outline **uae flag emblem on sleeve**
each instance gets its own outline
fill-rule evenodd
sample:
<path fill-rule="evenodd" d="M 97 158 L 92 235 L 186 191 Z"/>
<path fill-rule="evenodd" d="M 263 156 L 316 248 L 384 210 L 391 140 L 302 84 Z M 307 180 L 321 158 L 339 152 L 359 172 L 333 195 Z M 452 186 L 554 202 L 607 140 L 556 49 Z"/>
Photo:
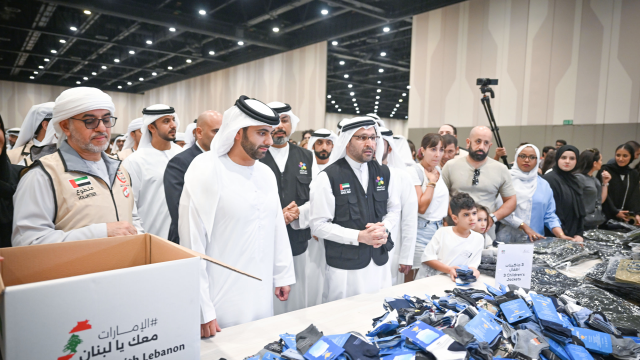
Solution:
<path fill-rule="evenodd" d="M 91 182 L 86 175 L 83 177 L 77 178 L 69 181 L 73 188 L 77 188 L 85 186 L 91 185 Z"/>

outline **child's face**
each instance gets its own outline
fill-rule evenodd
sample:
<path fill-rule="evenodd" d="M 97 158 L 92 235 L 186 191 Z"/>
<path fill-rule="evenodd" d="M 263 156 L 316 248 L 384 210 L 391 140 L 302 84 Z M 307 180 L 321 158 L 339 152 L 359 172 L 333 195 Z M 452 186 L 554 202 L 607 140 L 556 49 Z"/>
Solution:
<path fill-rule="evenodd" d="M 484 233 L 486 230 L 488 223 L 488 214 L 484 211 L 478 211 L 477 214 L 477 222 L 473 230 L 479 233 Z"/>
<path fill-rule="evenodd" d="M 474 229 L 478 221 L 478 213 L 475 207 L 469 210 L 465 209 L 461 210 L 457 216 L 453 214 L 452 218 L 456 223 L 460 227 L 465 230 L 470 230 Z"/>

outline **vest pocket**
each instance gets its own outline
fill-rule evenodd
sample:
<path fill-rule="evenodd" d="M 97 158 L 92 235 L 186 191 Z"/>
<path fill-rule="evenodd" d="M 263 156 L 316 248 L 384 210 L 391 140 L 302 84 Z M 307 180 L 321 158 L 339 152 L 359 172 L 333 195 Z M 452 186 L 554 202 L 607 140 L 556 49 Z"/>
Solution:
<path fill-rule="evenodd" d="M 335 220 L 340 222 L 349 220 L 349 206 L 348 204 L 349 200 L 347 196 L 342 195 L 335 198 Z"/>
<path fill-rule="evenodd" d="M 348 197 L 349 207 L 349 211 L 351 215 L 351 219 L 354 220 L 359 219 L 361 218 L 360 214 L 360 210 L 358 206 L 358 199 L 356 195 L 351 193 Z"/>
<path fill-rule="evenodd" d="M 298 199 L 306 201 L 310 200 L 309 199 L 309 191 L 310 193 L 309 185 L 312 179 L 308 176 L 304 175 L 298 175 L 297 178 L 297 195 Z"/>
<path fill-rule="evenodd" d="M 387 211 L 388 192 L 384 191 L 373 191 L 374 203 L 376 217 L 381 218 L 385 215 L 386 215 Z"/>

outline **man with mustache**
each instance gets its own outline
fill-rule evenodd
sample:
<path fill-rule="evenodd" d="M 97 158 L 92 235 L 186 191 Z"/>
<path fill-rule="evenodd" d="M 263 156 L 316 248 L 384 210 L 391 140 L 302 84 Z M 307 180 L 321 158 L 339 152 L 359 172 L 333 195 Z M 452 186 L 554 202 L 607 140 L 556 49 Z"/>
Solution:
<path fill-rule="evenodd" d="M 447 162 L 442 170 L 441 174 L 451 196 L 455 196 L 458 192 L 464 192 L 470 194 L 475 202 L 487 207 L 490 211 L 486 233 L 495 239 L 494 223 L 504 218 L 513 212 L 516 207 L 516 193 L 511 181 L 511 177 L 507 167 L 496 160 L 486 157 L 492 145 L 492 134 L 490 129 L 484 126 L 476 126 L 471 131 L 469 137 L 466 141 L 469 154 L 465 157 L 455 158 Z M 496 209 L 496 200 L 499 195 L 502 199 L 503 205 Z"/>
<path fill-rule="evenodd" d="M 332 152 L 334 145 L 338 138 L 336 134 L 329 130 L 325 129 L 320 129 L 313 132 L 309 141 L 309 147 L 314 154 L 315 155 L 313 169 L 313 177 L 315 178 L 319 173 L 321 171 L 328 166 L 329 158 Z"/>
<path fill-rule="evenodd" d="M 280 118 L 274 110 L 258 100 L 241 96 L 231 108 L 224 112 L 221 127 L 213 139 L 210 150 L 197 156 L 186 171 L 184 178 L 184 186 L 179 207 L 179 236 L 181 245 L 205 254 L 260 278 L 262 282 L 203 261 L 200 273 L 201 337 L 210 337 L 224 328 L 272 316 L 274 312 L 274 292 L 279 303 L 288 300 L 291 285 L 296 283 L 291 247 L 279 198 L 276 178 L 270 168 L 258 161 L 266 156 L 273 141 L 270 133 L 280 124 Z"/>
<path fill-rule="evenodd" d="M 309 200 L 309 185 L 312 179 L 313 167 L 313 156 L 311 152 L 298 146 L 289 143 L 289 137 L 295 131 L 300 119 L 293 113 L 290 105 L 280 102 L 271 102 L 266 105 L 278 113 L 281 122 L 271 133 L 273 144 L 260 162 L 268 166 L 274 174 L 278 185 L 278 192 L 292 252 L 297 282 L 293 285 L 287 302 L 274 301 L 274 311 L 276 315 L 308 307 L 306 296 L 307 292 L 306 271 L 308 260 L 307 248 L 311 235 L 308 223 L 308 212 L 305 207 Z M 307 284 L 312 287 L 318 284 Z"/>
<path fill-rule="evenodd" d="M 49 124 L 54 129 L 58 140 L 58 152 L 38 158 L 20 180 L 14 196 L 14 212 L 12 246 L 19 246 L 131 235 L 144 232 L 137 214 L 130 177 L 119 161 L 108 156 L 105 151 L 109 143 L 112 127 L 116 124 L 115 107 L 110 96 L 96 88 L 76 87 L 62 92 L 55 102 Z"/>
<path fill-rule="evenodd" d="M 168 163 L 172 158 L 183 150 L 180 146 L 174 143 L 179 125 L 179 120 L 173 108 L 163 104 L 156 104 L 143 109 L 143 123 L 141 129 L 142 134 L 137 150 L 123 161 L 123 165 L 130 173 L 132 180 L 134 197 L 145 231 L 168 240 L 171 218 L 166 201 L 163 178 Z"/>
<path fill-rule="evenodd" d="M 400 182 L 391 177 L 389 168 L 373 159 L 383 160 L 384 154 L 384 145 L 375 120 L 367 116 L 342 121 L 341 133 L 334 147 L 327 167 L 312 181 L 310 196 L 310 221 L 312 233 L 319 238 L 324 240 L 326 265 L 322 302 L 328 302 L 364 293 L 372 293 L 392 285 L 389 252 L 393 247 L 393 241 L 389 235 L 394 232 L 400 221 Z"/>

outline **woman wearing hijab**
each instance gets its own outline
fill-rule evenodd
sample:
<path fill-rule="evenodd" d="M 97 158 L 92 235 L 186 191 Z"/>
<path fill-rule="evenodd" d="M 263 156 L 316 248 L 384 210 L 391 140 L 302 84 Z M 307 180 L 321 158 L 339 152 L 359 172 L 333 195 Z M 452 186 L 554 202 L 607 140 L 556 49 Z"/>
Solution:
<path fill-rule="evenodd" d="M 615 159 L 615 163 L 603 165 L 601 170 L 598 174 L 598 178 L 602 180 L 602 174 L 605 170 L 611 174 L 611 179 L 609 183 L 609 193 L 607 198 L 603 205 L 603 209 L 607 220 L 612 219 L 620 221 L 627 221 L 631 218 L 635 218 L 636 224 L 640 223 L 640 191 L 638 186 L 640 174 L 629 166 L 634 159 L 634 150 L 632 146 L 628 144 L 623 144 L 616 147 Z"/>
<path fill-rule="evenodd" d="M 0 247 L 11 247 L 11 240 L 13 216 L 13 196 L 16 190 L 19 179 L 20 170 L 24 167 L 17 165 L 12 165 L 9 160 L 7 153 L 7 149 L 5 146 L 5 130 L 3 121 L 0 115 Z"/>
<path fill-rule="evenodd" d="M 548 182 L 538 175 L 540 156 L 539 149 L 533 144 L 523 144 L 516 150 L 516 160 L 513 167 L 509 170 L 511 175 L 514 188 L 516 190 L 517 206 L 513 213 L 501 221 L 502 225 L 496 234 L 497 241 L 508 243 L 522 242 L 527 240 L 534 241 L 544 238 L 545 227 L 551 230 L 555 237 L 567 240 L 575 240 L 571 237 L 564 234 L 560 220 L 556 214 L 556 205 L 551 187 Z"/>
<path fill-rule="evenodd" d="M 548 182 L 552 190 L 556 205 L 556 213 L 562 224 L 562 228 L 563 232 L 575 241 L 579 242 L 583 241 L 582 235 L 584 230 L 584 219 L 586 215 L 584 204 L 582 199 L 583 195 L 582 185 L 573 172 L 576 167 L 579 151 L 576 147 L 569 145 L 564 145 L 557 150 L 556 155 L 556 162 L 552 171 L 544 175 L 544 179 Z"/>
<path fill-rule="evenodd" d="M 593 148 L 583 151 L 579 157 L 575 172 L 574 172 L 578 179 L 583 184 L 583 202 L 585 206 L 586 215 L 584 224 L 586 230 L 591 229 L 595 229 L 605 221 L 606 219 L 602 210 L 602 204 L 606 199 L 608 195 L 608 188 L 611 175 L 606 171 L 602 171 L 602 182 L 591 175 L 598 172 L 602 167 L 602 157 L 598 149 Z"/>

